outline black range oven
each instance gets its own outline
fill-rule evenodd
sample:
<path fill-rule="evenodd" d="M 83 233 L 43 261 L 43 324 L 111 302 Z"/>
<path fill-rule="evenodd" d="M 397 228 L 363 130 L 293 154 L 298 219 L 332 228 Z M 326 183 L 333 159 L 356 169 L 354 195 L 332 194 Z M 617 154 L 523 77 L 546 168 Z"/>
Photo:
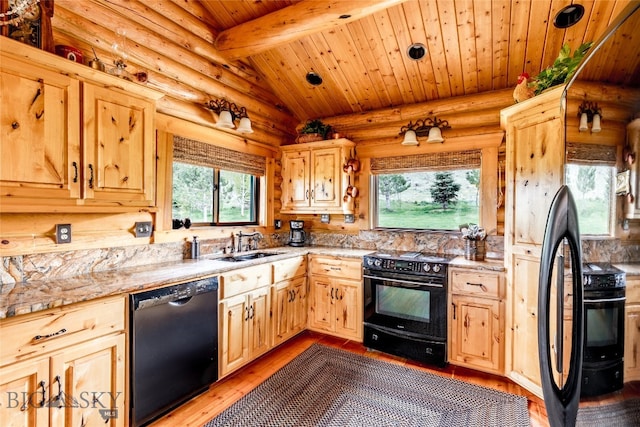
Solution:
<path fill-rule="evenodd" d="M 447 314 L 447 265 L 450 258 L 416 252 L 378 252 L 364 257 L 364 343 L 367 347 L 414 360 L 444 367 L 447 361 Z"/>
<path fill-rule="evenodd" d="M 583 265 L 584 309 L 585 328 L 581 396 L 595 396 L 615 391 L 623 388 L 624 323 L 626 276 L 624 272 L 606 263 L 587 263 Z"/>

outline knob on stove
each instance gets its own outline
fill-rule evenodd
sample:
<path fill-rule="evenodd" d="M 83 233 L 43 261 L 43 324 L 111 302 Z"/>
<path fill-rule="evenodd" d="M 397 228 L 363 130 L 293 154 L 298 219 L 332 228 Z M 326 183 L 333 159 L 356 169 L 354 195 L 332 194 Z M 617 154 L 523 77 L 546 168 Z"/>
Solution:
<path fill-rule="evenodd" d="M 431 268 L 430 264 L 426 263 L 423 266 L 423 270 L 426 272 L 428 272 L 432 269 Z"/>
<path fill-rule="evenodd" d="M 376 267 L 380 267 L 381 265 L 381 260 L 377 259 L 374 262 L 374 263 Z"/>
<path fill-rule="evenodd" d="M 437 273 L 440 272 L 441 268 L 441 265 L 439 264 L 437 264 L 433 266 L 433 272 Z"/>

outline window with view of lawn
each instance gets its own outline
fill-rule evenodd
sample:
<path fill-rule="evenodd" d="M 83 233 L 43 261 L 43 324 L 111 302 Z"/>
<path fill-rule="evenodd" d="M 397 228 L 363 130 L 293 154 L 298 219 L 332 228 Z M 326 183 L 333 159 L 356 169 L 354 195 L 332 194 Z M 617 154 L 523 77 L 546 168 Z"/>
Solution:
<path fill-rule="evenodd" d="M 382 228 L 422 229 L 439 230 L 458 230 L 461 223 L 479 223 L 480 203 L 479 187 L 480 183 L 480 168 L 394 173 L 381 173 L 373 177 L 376 198 L 375 227 Z"/>
<path fill-rule="evenodd" d="M 565 180 L 571 191 L 576 202 L 578 213 L 579 228 L 582 235 L 610 235 L 612 231 L 613 208 L 615 200 L 613 185 L 615 177 L 615 167 L 607 165 L 573 164 L 567 164 L 565 171 Z"/>

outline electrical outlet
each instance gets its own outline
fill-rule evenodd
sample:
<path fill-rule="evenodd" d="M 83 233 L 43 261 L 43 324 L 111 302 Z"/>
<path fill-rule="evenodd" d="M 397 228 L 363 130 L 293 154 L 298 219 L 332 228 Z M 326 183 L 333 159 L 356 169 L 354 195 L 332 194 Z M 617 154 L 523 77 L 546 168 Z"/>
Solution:
<path fill-rule="evenodd" d="M 152 233 L 152 223 L 150 222 L 136 222 L 135 225 L 135 236 L 136 238 L 143 237 L 150 237 Z"/>
<path fill-rule="evenodd" d="M 59 244 L 71 243 L 71 224 L 56 224 L 56 243 Z"/>
<path fill-rule="evenodd" d="M 330 221 L 330 215 L 328 214 L 321 214 L 321 223 L 323 223 L 328 224 Z"/>
<path fill-rule="evenodd" d="M 347 223 L 355 223 L 355 215 L 351 214 L 345 214 L 344 217 L 344 222 Z"/>

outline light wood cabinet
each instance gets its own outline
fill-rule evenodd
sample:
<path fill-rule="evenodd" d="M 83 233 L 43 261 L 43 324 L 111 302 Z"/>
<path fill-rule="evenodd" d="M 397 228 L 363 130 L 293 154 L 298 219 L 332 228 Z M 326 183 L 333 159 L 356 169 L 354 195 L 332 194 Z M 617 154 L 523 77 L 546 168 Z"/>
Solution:
<path fill-rule="evenodd" d="M 308 283 L 306 275 L 306 258 L 302 256 L 273 263 L 274 284 L 272 288 L 272 324 L 273 328 L 272 339 L 272 346 L 277 346 L 306 328 L 307 320 L 307 305 Z"/>
<path fill-rule="evenodd" d="M 155 106 L 152 101 L 87 83 L 83 83 L 83 121 L 84 193 L 85 203 L 90 203 L 141 206 L 155 206 L 155 160 L 156 156 L 154 118 Z"/>
<path fill-rule="evenodd" d="M 263 287 L 244 294 L 238 295 L 221 301 L 220 306 L 220 369 L 219 373 L 220 377 L 225 376 L 269 350 L 270 293 L 268 287 Z"/>
<path fill-rule="evenodd" d="M 80 104 L 80 82 L 65 75 L 31 66 L 11 58 L 0 57 L 0 102 L 3 106 L 0 110 L 0 132 L 2 139 L 0 146 L 0 186 L 2 211 L 9 210 L 14 206 L 27 200 L 50 199 L 74 202 L 80 197 Z"/>
<path fill-rule="evenodd" d="M 4 37 L 0 41 L 0 99 L 3 105 L 12 105 L 0 110 L 0 131 L 3 136 L 0 152 L 0 212 L 75 212 L 107 210 L 126 211 L 134 208 L 155 206 L 155 101 L 161 94 L 140 85 L 120 79 L 37 49 L 31 49 Z M 21 56 L 21 52 L 27 52 L 28 56 Z"/>
<path fill-rule="evenodd" d="M 625 309 L 625 343 L 624 366 L 624 382 L 635 381 L 640 380 L 640 278 L 627 280 L 626 297 L 627 297 Z"/>
<path fill-rule="evenodd" d="M 343 197 L 352 175 L 342 171 L 345 160 L 349 157 L 349 151 L 356 145 L 352 142 L 342 138 L 336 140 L 324 141 L 286 146 L 282 146 L 282 213 L 343 213 Z"/>
<path fill-rule="evenodd" d="M 504 375 L 504 282 L 502 273 L 454 268 L 449 269 L 449 297 L 450 301 L 449 310 L 449 362 L 455 364 L 500 375 Z"/>
<path fill-rule="evenodd" d="M 563 87 L 559 87 L 501 111 L 501 125 L 506 133 L 506 163 L 505 170 L 506 188 L 505 211 L 505 262 L 507 285 L 507 325 L 506 348 L 510 349 L 506 356 L 506 374 L 513 380 L 538 396 L 542 398 L 538 352 L 537 326 L 538 322 L 537 295 L 541 250 L 549 207 L 557 191 L 564 182 L 565 141 L 564 136 L 564 111 L 561 106 Z"/>
<path fill-rule="evenodd" d="M 636 219 L 640 218 L 640 197 L 638 197 L 640 186 L 640 159 L 636 158 L 633 164 L 626 163 L 624 167 L 629 169 L 629 188 L 628 192 L 636 196 L 632 198 L 627 197 L 624 202 L 625 212 L 625 217 L 629 219 Z M 630 122 L 627 127 L 627 141 L 626 146 L 629 153 L 635 153 L 636 157 L 640 152 L 640 118 L 637 118 Z"/>
<path fill-rule="evenodd" d="M 268 263 L 231 271 L 221 274 L 219 280 L 220 307 L 219 314 L 219 373 L 220 377 L 225 376 L 249 362 L 270 349 L 271 323 L 271 296 L 270 287 L 272 283 L 272 266 Z"/>
<path fill-rule="evenodd" d="M 363 338 L 363 302 L 362 279 L 362 259 L 309 255 L 310 273 L 309 329 L 361 342 Z"/>
<path fill-rule="evenodd" d="M 0 324 L 0 334 L 3 344 L 0 350 L 0 392 L 7 401 L 0 406 L 0 418 L 6 426 L 73 426 L 77 425 L 122 427 L 126 425 L 128 414 L 125 379 L 125 298 L 116 297 L 98 301 L 76 304 L 61 308 L 5 319 Z"/>

